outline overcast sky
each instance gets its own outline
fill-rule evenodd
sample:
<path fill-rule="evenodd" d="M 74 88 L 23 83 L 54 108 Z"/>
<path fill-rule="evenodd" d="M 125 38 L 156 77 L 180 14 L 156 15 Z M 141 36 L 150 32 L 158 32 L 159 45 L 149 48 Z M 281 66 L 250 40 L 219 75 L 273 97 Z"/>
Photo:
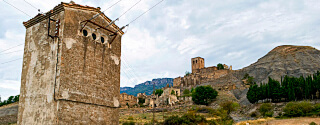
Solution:
<path fill-rule="evenodd" d="M 154 78 L 162 78 L 166 77 L 171 78 L 183 76 L 186 71 L 191 71 L 190 58 L 198 56 L 205 58 L 205 66 L 212 66 L 218 63 L 222 63 L 233 66 L 233 69 L 240 69 L 253 63 L 272 49 L 277 46 L 286 44 L 293 45 L 306 45 L 320 49 L 320 0 L 204 0 L 164 0 L 163 2 L 131 24 L 122 39 L 122 48 L 121 87 L 128 86 L 132 86 Z M 0 92 L 2 99 L 7 99 L 9 95 L 17 95 L 20 91 L 21 71 L 22 67 L 23 45 L 25 38 L 25 28 L 21 23 L 26 21 L 37 14 L 37 7 L 43 12 L 48 11 L 61 2 L 56 0 L 25 0 L 5 0 L 9 3 L 24 12 L 23 13 L 1 0 L 0 5 Z M 115 24 L 122 27 L 161 0 L 142 0 Z M 109 17 L 115 19 L 139 0 L 123 0 L 104 13 Z M 77 4 L 99 7 L 104 10 L 119 0 L 95 0 L 91 1 L 75 0 Z"/>

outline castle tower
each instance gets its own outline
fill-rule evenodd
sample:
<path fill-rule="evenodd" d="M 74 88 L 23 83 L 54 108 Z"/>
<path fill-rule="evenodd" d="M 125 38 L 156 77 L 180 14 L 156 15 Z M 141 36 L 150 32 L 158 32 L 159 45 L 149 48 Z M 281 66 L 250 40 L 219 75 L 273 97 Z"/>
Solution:
<path fill-rule="evenodd" d="M 114 23 L 105 28 L 111 21 L 108 17 L 102 14 L 91 20 L 88 19 L 101 12 L 99 8 L 84 6 L 72 3 L 62 3 L 58 5 L 52 10 L 44 14 L 40 14 L 26 22 L 23 23 L 26 28 L 26 32 L 20 95 L 18 119 L 18 125 L 24 125 L 79 124 L 100 124 L 113 125 L 119 123 L 119 111 L 120 77 L 121 37 L 123 33 Z"/>
<path fill-rule="evenodd" d="M 196 58 L 192 58 L 191 61 L 192 69 L 192 73 L 195 73 L 199 71 L 198 69 L 200 69 L 204 68 L 205 64 L 204 62 L 204 58 L 198 57 L 194 57 Z"/>

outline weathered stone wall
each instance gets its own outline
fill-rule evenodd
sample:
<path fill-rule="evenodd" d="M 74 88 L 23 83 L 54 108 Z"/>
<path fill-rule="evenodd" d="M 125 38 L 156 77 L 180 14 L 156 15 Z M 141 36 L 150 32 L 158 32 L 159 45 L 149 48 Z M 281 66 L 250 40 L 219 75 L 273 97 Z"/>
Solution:
<path fill-rule="evenodd" d="M 48 124 L 48 125 L 56 123 L 57 105 L 54 99 L 54 95 L 56 76 L 57 53 L 58 49 L 58 40 L 54 40 L 47 36 L 48 24 L 48 20 L 44 20 L 26 29 L 26 33 L 23 62 L 21 81 L 20 97 L 19 102 L 18 124 L 28 125 L 29 124 Z M 63 11 L 58 14 L 51 17 L 53 19 L 61 19 L 61 26 L 60 31 L 63 31 L 64 27 L 64 13 Z M 54 30 L 54 27 L 51 27 L 50 31 Z"/>
<path fill-rule="evenodd" d="M 121 35 L 117 35 L 112 44 L 107 43 L 114 39 L 108 36 L 112 33 L 102 29 L 96 30 L 98 26 L 89 23 L 84 27 L 88 32 L 87 37 L 80 32 L 81 26 L 81 21 L 89 19 L 94 15 L 99 13 L 95 8 L 80 6 L 69 4 L 64 4 L 64 10 L 50 18 L 55 19 L 60 19 L 61 23 L 59 35 L 59 39 L 57 38 L 53 39 L 47 36 L 47 20 L 44 20 L 30 27 L 27 27 L 25 49 L 24 54 L 22 75 L 19 110 L 18 120 L 18 124 L 47 124 L 45 125 L 55 124 L 118 124 L 119 111 L 117 108 L 119 105 L 120 83 L 120 79 Z M 103 14 L 92 21 L 105 27 L 110 20 L 106 20 Z M 50 31 L 54 31 L 54 24 L 53 22 Z M 104 37 L 105 41 L 103 44 L 100 37 Z M 92 34 L 96 34 L 96 40 L 93 39 Z M 113 25 L 108 28 L 114 31 Z"/>
<path fill-rule="evenodd" d="M 174 79 L 174 87 L 181 87 L 182 91 L 184 87 L 185 88 L 191 88 L 197 85 L 199 85 L 203 83 L 206 83 L 210 81 L 218 79 L 227 75 L 231 72 L 233 71 L 231 70 L 216 70 L 215 68 L 211 67 L 207 68 L 204 68 L 199 70 L 199 72 L 190 74 L 188 76 L 180 77 Z"/>
<path fill-rule="evenodd" d="M 205 65 L 204 58 L 198 57 L 194 57 L 196 58 L 192 58 L 191 61 L 192 69 L 192 73 L 196 73 L 198 70 L 196 69 L 201 69 L 205 67 Z"/>
<path fill-rule="evenodd" d="M 173 82 L 173 86 L 176 87 L 180 87 L 182 79 L 181 77 L 178 77 L 174 79 Z"/>
<path fill-rule="evenodd" d="M 133 96 L 134 95 L 129 95 L 125 93 L 121 93 L 123 94 L 120 94 L 120 99 L 119 99 L 121 107 L 127 107 L 126 103 L 127 104 L 128 103 L 130 107 L 132 107 L 137 104 L 138 104 L 137 97 Z"/>

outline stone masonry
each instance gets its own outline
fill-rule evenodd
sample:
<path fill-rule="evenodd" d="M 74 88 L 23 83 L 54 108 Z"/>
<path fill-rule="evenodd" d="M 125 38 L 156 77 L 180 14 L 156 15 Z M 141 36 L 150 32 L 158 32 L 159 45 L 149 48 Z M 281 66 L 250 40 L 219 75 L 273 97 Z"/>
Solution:
<path fill-rule="evenodd" d="M 21 83 L 20 101 L 19 105 L 18 122 L 19 125 L 35 125 L 80 124 L 93 124 L 114 125 L 119 123 L 119 101 L 120 87 L 121 37 L 123 33 L 117 26 L 113 24 L 105 29 L 111 20 L 103 14 L 90 21 L 86 21 L 102 11 L 98 8 L 79 5 L 72 2 L 69 3 L 61 3 L 45 14 L 40 14 L 26 22 L 23 23 L 26 28 L 26 32 Z M 49 18 L 53 19 L 48 23 Z"/>
<path fill-rule="evenodd" d="M 128 107 L 127 105 L 128 103 L 129 107 L 133 107 L 137 105 L 138 105 L 138 98 L 132 95 L 128 95 L 127 93 L 121 93 L 120 95 L 120 99 L 119 99 L 121 107 Z"/>

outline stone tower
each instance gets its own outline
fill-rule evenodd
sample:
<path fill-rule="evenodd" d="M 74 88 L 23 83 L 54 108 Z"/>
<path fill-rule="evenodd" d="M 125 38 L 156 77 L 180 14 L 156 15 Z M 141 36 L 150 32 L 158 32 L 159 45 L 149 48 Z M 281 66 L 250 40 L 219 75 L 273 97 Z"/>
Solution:
<path fill-rule="evenodd" d="M 71 2 L 69 3 L 61 3 L 45 14 L 40 14 L 26 22 L 23 23 L 26 28 L 25 47 L 24 51 L 19 108 L 18 119 L 18 124 L 28 125 L 75 124 L 96 124 L 113 125 L 119 123 L 119 111 L 120 77 L 121 37 L 124 33 L 114 23 L 106 27 L 112 21 L 102 13 L 92 20 L 88 20 L 101 12 L 99 8 L 79 5 Z"/>
<path fill-rule="evenodd" d="M 198 69 L 200 69 L 204 68 L 205 64 L 204 62 L 204 58 L 198 57 L 193 58 L 191 59 L 192 69 L 192 73 L 195 73 L 199 71 Z"/>

